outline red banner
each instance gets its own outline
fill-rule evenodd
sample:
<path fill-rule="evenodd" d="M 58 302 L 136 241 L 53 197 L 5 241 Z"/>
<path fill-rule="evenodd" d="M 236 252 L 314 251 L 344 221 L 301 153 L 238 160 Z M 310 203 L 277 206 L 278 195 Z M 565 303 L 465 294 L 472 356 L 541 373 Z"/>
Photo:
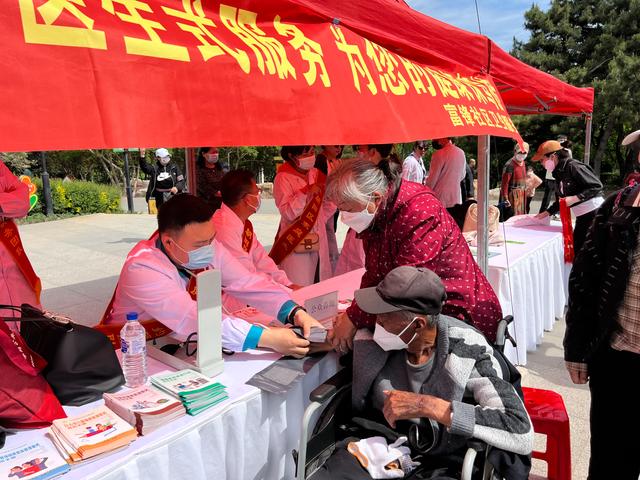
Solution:
<path fill-rule="evenodd" d="M 292 0 L 230 0 L 226 3 L 201 0 L 12 0 L 4 3 L 0 15 L 2 25 L 0 59 L 3 69 L 0 79 L 0 151 L 16 151 L 151 146 L 330 144 L 381 143 L 440 137 L 486 134 L 519 138 L 490 77 L 443 70 L 408 59 L 361 36 L 341 25 L 338 18 L 333 21 Z"/>

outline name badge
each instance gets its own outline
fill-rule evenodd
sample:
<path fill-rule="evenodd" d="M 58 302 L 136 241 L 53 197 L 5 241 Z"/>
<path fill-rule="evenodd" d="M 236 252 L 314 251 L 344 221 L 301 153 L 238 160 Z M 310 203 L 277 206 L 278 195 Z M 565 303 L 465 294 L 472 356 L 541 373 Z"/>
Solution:
<path fill-rule="evenodd" d="M 304 307 L 310 315 L 319 320 L 335 317 L 338 313 L 338 291 L 334 291 L 320 296 L 307 299 L 304 303 Z"/>

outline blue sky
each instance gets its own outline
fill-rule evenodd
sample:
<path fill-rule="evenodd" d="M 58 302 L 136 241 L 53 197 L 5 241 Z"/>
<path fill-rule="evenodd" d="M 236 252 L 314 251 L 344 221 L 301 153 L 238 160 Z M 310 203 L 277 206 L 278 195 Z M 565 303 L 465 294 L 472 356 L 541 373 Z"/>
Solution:
<path fill-rule="evenodd" d="M 489 37 L 507 51 L 511 51 L 513 36 L 522 41 L 528 39 L 528 34 L 524 29 L 524 13 L 536 2 L 544 11 L 550 6 L 550 0 L 477 0 L 481 25 L 483 34 Z M 478 32 L 478 25 L 474 0 L 406 0 L 411 7 L 425 14 L 469 31 Z"/>

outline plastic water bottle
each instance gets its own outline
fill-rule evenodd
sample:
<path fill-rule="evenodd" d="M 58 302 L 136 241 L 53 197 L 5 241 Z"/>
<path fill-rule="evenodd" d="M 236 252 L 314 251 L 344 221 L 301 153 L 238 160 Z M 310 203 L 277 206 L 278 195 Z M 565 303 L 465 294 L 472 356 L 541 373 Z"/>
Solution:
<path fill-rule="evenodd" d="M 145 384 L 147 380 L 146 363 L 146 335 L 144 327 L 138 321 L 138 314 L 135 312 L 126 313 L 126 322 L 120 333 L 121 339 L 122 365 L 127 387 L 134 388 Z"/>

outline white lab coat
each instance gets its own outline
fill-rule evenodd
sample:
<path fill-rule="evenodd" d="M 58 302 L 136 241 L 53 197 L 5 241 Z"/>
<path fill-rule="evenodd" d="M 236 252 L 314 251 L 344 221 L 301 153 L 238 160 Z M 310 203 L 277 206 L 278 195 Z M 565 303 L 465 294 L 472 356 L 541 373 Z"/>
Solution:
<path fill-rule="evenodd" d="M 155 319 L 174 331 L 176 337 L 183 339 L 197 330 L 197 304 L 186 291 L 187 279 L 183 278 L 176 267 L 162 250 L 156 245 L 157 235 L 150 240 L 139 242 L 130 253 L 122 269 L 115 296 L 112 314 L 105 323 L 123 323 L 127 312 L 137 312 L 140 320 Z M 275 318 L 283 304 L 291 299 L 287 289 L 261 275 L 252 274 L 220 243 L 214 240 L 212 247 L 214 251 L 214 259 L 210 267 L 221 270 L 223 291 Z M 251 326 L 247 321 L 224 314 L 222 324 L 222 343 L 224 347 L 236 351 L 241 351 Z"/>
<path fill-rule="evenodd" d="M 248 253 L 242 247 L 242 240 L 244 228 L 244 222 L 227 206 L 223 203 L 219 209 L 215 212 L 212 219 L 216 232 L 216 240 L 222 244 L 235 258 L 239 263 L 252 273 L 265 275 L 269 279 L 286 287 L 292 284 L 284 271 L 278 268 L 259 241 L 254 233 L 253 240 Z M 246 304 L 225 293 L 223 300 L 227 312 L 231 313 L 246 306 Z"/>
<path fill-rule="evenodd" d="M 343 246 L 336 268 L 335 273 L 336 276 L 362 268 L 365 266 L 365 254 L 362 240 L 357 238 L 355 230 L 349 228 Z"/>
<path fill-rule="evenodd" d="M 311 231 L 319 235 L 319 252 L 309 253 L 297 253 L 293 252 L 280 263 L 279 267 L 285 271 L 288 277 L 293 283 L 304 286 L 313 284 L 317 265 L 319 260 L 320 280 L 325 280 L 333 276 L 328 244 L 326 222 L 335 213 L 336 209 L 335 205 L 325 200 L 322 205 L 318 218 Z M 279 169 L 274 181 L 273 191 L 276 205 L 280 212 L 281 218 L 278 234 L 283 233 L 302 213 L 307 203 L 307 188 L 309 184 L 309 178 L 316 178 L 319 173 L 315 168 L 310 170 L 306 175 L 301 174 L 295 170 L 289 164 L 285 163 Z"/>
<path fill-rule="evenodd" d="M 23 303 L 27 303 L 36 307 L 40 307 L 34 291 L 24 276 L 11 254 L 0 241 L 0 304 L 5 304 L 19 306 Z M 26 216 L 29 210 L 29 195 L 27 185 L 23 183 L 14 175 L 9 170 L 4 163 L 0 160 L 0 221 L 11 221 L 15 218 L 21 218 Z M 0 316 L 14 317 L 21 315 L 9 310 L 0 310 Z M 10 328 L 17 329 L 17 324 L 9 323 Z"/>
<path fill-rule="evenodd" d="M 426 180 L 425 184 L 433 190 L 436 196 L 445 207 L 449 208 L 462 203 L 462 197 L 460 183 L 466 176 L 466 158 L 463 150 L 449 142 L 445 147 L 433 153 L 431 160 L 429 175 Z"/>
<path fill-rule="evenodd" d="M 416 157 L 414 151 L 408 156 L 406 157 L 403 163 L 402 170 L 402 178 L 408 181 L 417 182 L 415 183 L 423 184 L 425 179 L 426 171 L 422 158 L 423 157 Z"/>

